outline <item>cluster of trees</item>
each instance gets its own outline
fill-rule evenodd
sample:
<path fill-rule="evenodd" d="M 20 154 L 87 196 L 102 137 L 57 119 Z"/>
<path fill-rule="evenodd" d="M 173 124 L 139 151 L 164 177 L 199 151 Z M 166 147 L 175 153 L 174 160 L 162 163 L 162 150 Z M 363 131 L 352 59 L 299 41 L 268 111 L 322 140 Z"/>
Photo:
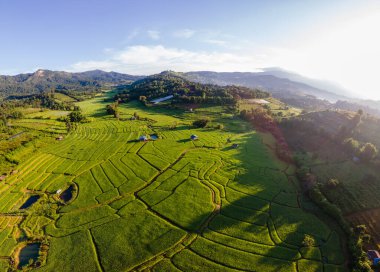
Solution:
<path fill-rule="evenodd" d="M 3 102 L 2 104 L 15 105 L 19 107 L 25 107 L 29 106 L 37 108 L 42 107 L 51 109 L 56 110 L 68 110 L 66 111 L 78 110 L 78 106 L 75 106 L 73 102 L 65 102 L 55 99 L 55 92 L 53 91 L 51 92 L 46 92 L 38 94 L 29 95 L 25 96 L 11 97 Z"/>
<path fill-rule="evenodd" d="M 22 74 L 12 76 L 0 76 L 0 96 L 4 97 L 15 96 L 22 96 L 34 94 L 38 94 L 47 92 L 58 91 L 75 94 L 84 93 L 86 94 L 99 92 L 103 84 L 125 82 L 123 75 L 115 78 L 115 74 L 102 72 L 101 74 L 88 72 L 84 73 L 72 73 L 44 70 L 39 70 L 34 73 Z"/>
<path fill-rule="evenodd" d="M 376 129 L 376 124 L 363 117 L 363 111 L 359 110 L 356 114 L 353 115 L 336 112 L 328 111 L 317 113 L 312 113 L 305 116 L 301 116 L 294 118 L 283 120 L 280 125 L 293 147 L 302 146 L 302 148 L 311 151 L 321 149 L 321 144 L 328 145 L 347 153 L 350 157 L 355 156 L 364 162 L 368 162 L 372 161 L 378 157 L 378 147 L 371 142 L 378 142 L 373 136 L 365 132 L 363 128 L 370 129 L 373 125 Z M 356 138 L 362 139 L 363 142 L 356 140 Z"/>
<path fill-rule="evenodd" d="M 0 103 L 0 128 L 1 126 L 2 130 L 7 129 L 7 120 L 10 119 L 19 119 L 24 117 L 23 113 L 15 108 L 23 105 L 21 103 L 6 101 L 8 102 L 4 102 Z"/>
<path fill-rule="evenodd" d="M 117 102 L 115 102 L 106 106 L 106 110 L 107 114 L 112 115 L 116 118 L 119 118 L 119 112 L 118 107 L 119 103 Z"/>
<path fill-rule="evenodd" d="M 78 126 L 79 123 L 84 123 L 89 121 L 83 114 L 80 109 L 79 107 L 77 110 L 71 112 L 65 117 L 63 117 L 57 120 L 59 120 L 65 122 L 67 131 L 68 132 L 75 130 Z"/>
<path fill-rule="evenodd" d="M 367 257 L 366 253 L 363 248 L 363 241 L 369 242 L 370 237 L 365 230 L 365 226 L 360 225 L 352 228 L 345 219 L 340 209 L 334 204 L 329 201 L 324 195 L 321 190 L 321 184 L 318 183 L 315 175 L 311 173 L 309 169 L 303 165 L 298 160 L 298 168 L 296 174 L 309 198 L 327 214 L 336 220 L 345 232 L 349 240 L 349 249 L 352 260 L 353 271 L 357 271 L 368 272 L 372 271 L 370 262 Z M 330 180 L 336 186 L 340 183 L 337 179 Z M 305 237 L 303 243 L 306 244 L 313 242 Z"/>
<path fill-rule="evenodd" d="M 353 154 L 358 157 L 362 160 L 366 162 L 368 162 L 375 158 L 378 154 L 378 150 L 374 144 L 370 143 L 366 143 L 362 144 L 358 141 L 351 137 L 346 139 L 342 143 L 344 148 L 348 153 Z"/>
<path fill-rule="evenodd" d="M 257 128 L 270 132 L 276 139 L 276 153 L 279 158 L 287 162 L 292 162 L 292 155 L 290 151 L 289 147 L 275 119 L 271 115 L 269 111 L 262 108 L 251 109 L 251 111 L 243 110 L 239 113 L 241 118 L 250 122 Z"/>
<path fill-rule="evenodd" d="M 202 118 L 204 119 L 200 119 L 196 120 L 192 123 L 194 127 L 199 128 L 203 128 L 207 126 L 207 125 L 210 121 L 210 119 L 206 118 Z"/>
<path fill-rule="evenodd" d="M 130 85 L 125 87 L 124 92 L 118 94 L 115 98 L 125 102 L 129 100 L 135 100 L 144 98 L 144 101 L 169 95 L 174 95 L 173 103 L 197 103 L 220 104 L 232 104 L 242 98 L 265 98 L 269 96 L 269 93 L 256 89 L 250 89 L 245 87 L 235 86 L 222 86 L 192 82 L 174 73 L 161 73 L 161 74 L 148 77 L 137 81 Z"/>

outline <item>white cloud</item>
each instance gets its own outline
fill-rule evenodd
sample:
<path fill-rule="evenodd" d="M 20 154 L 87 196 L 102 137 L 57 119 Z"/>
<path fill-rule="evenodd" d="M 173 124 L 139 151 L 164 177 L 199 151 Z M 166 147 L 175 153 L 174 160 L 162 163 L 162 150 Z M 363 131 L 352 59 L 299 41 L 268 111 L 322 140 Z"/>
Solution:
<path fill-rule="evenodd" d="M 116 71 L 134 74 L 151 74 L 160 72 L 164 70 L 187 71 L 202 70 L 225 71 L 257 71 L 257 67 L 261 67 L 262 62 L 260 57 L 252 54 L 237 54 L 225 52 L 219 52 L 191 51 L 183 49 L 173 48 L 168 48 L 161 45 L 151 46 L 137 45 L 135 46 L 130 46 L 123 50 L 114 53 L 110 59 L 102 61 L 83 61 L 73 64 L 70 70 L 75 71 L 82 71 L 94 69 L 101 69 L 107 71 Z"/>
<path fill-rule="evenodd" d="M 70 70 L 73 71 L 84 71 L 100 69 L 100 70 L 111 71 L 117 68 L 115 64 L 117 64 L 115 62 L 111 61 L 85 61 L 81 62 L 78 62 L 72 65 Z"/>
<path fill-rule="evenodd" d="M 158 31 L 152 30 L 148 30 L 147 33 L 149 37 L 153 40 L 159 40 L 160 38 L 160 32 Z"/>
<path fill-rule="evenodd" d="M 179 30 L 173 33 L 173 37 L 174 36 L 178 38 L 181 38 L 188 39 L 192 37 L 197 32 L 191 29 L 181 29 L 183 30 Z"/>

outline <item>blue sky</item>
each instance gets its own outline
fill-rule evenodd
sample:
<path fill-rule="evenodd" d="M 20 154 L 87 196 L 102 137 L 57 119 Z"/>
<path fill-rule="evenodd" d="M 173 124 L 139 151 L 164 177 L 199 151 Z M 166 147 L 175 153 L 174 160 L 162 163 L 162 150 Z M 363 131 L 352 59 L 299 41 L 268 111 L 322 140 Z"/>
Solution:
<path fill-rule="evenodd" d="M 56 70 L 81 71 L 95 69 L 112 70 L 134 74 L 149 74 L 168 69 L 180 71 L 201 70 L 230 71 L 256 71 L 262 67 L 279 66 L 313 77 L 334 80 L 346 87 L 355 90 L 363 87 L 360 81 L 353 82 L 352 77 L 360 73 L 358 68 L 350 70 L 346 67 L 356 66 L 360 67 L 372 65 L 378 58 L 378 34 L 373 32 L 380 27 L 380 1 L 363 0 L 327 1 L 323 0 L 315 1 L 305 0 L 301 1 L 201 0 L 186 1 L 180 0 L 132 0 L 102 0 L 63 1 L 39 0 L 0 0 L 0 26 L 2 30 L 0 48 L 0 74 L 13 74 L 33 71 L 40 68 Z M 366 79 L 363 72 L 362 81 L 377 75 L 371 73 Z M 370 93 L 372 81 L 365 88 Z"/>

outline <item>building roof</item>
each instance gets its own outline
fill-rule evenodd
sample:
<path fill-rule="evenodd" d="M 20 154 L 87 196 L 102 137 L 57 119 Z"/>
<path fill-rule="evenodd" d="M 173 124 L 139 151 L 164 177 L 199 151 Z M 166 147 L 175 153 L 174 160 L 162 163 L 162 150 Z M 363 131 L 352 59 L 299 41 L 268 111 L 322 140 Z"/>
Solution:
<path fill-rule="evenodd" d="M 376 250 L 368 250 L 367 254 L 369 259 L 374 260 L 372 259 L 380 258 L 380 255 L 378 251 Z"/>
<path fill-rule="evenodd" d="M 262 99 L 248 99 L 248 101 L 247 99 L 248 103 L 253 104 L 269 104 L 270 102 L 266 100 Z"/>
<path fill-rule="evenodd" d="M 191 139 L 199 138 L 198 137 L 198 136 L 194 134 L 192 136 L 191 134 Z"/>
<path fill-rule="evenodd" d="M 151 99 L 151 103 L 156 104 L 160 102 L 162 102 L 173 98 L 174 97 L 173 95 L 169 95 L 169 96 L 159 98 L 152 100 Z"/>

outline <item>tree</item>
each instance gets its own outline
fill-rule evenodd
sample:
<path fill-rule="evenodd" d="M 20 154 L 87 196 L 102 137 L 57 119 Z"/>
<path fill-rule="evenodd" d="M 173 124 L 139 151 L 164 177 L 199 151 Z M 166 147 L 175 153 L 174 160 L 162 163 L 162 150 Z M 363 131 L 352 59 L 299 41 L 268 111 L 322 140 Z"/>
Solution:
<path fill-rule="evenodd" d="M 327 182 L 328 187 L 333 188 L 337 188 L 335 187 L 339 186 L 340 183 L 338 179 L 334 178 L 330 178 Z"/>
<path fill-rule="evenodd" d="M 304 238 L 302 242 L 302 245 L 305 247 L 313 247 L 315 244 L 315 240 L 312 236 L 305 234 Z"/>
<path fill-rule="evenodd" d="M 360 153 L 359 152 L 359 142 L 356 140 L 352 138 L 346 138 L 343 142 L 344 149 L 348 152 L 354 154 Z"/>
<path fill-rule="evenodd" d="M 176 129 L 177 125 L 177 121 L 174 121 L 169 127 L 169 129 L 173 130 Z"/>
<path fill-rule="evenodd" d="M 371 143 L 366 143 L 365 146 L 364 144 L 360 150 L 360 155 L 361 159 L 368 162 L 369 161 L 376 157 L 378 153 L 376 146 Z"/>
<path fill-rule="evenodd" d="M 110 104 L 106 106 L 106 110 L 107 114 L 114 115 L 115 118 L 118 118 L 119 117 L 118 104 L 119 103 L 112 103 L 114 104 Z"/>
<path fill-rule="evenodd" d="M 203 119 L 199 119 L 193 122 L 193 126 L 195 126 L 197 128 L 202 128 L 206 127 L 210 120 L 205 118 Z"/>
<path fill-rule="evenodd" d="M 70 122 L 74 122 L 77 123 L 81 122 L 85 120 L 85 116 L 79 111 L 73 111 L 68 115 Z"/>

